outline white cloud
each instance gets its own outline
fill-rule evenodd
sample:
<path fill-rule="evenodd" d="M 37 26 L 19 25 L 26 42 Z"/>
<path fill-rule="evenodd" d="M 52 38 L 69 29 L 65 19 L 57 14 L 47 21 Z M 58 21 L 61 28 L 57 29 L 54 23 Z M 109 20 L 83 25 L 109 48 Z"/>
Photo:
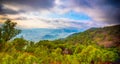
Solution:
<path fill-rule="evenodd" d="M 74 20 L 63 18 L 57 18 L 59 19 L 55 18 L 32 18 L 26 19 L 22 18 L 24 19 L 15 19 L 17 20 L 14 19 L 13 21 L 18 23 L 18 27 L 23 28 L 48 28 L 52 29 L 63 28 L 67 28 L 74 27 L 72 28 L 84 29 L 82 28 L 86 29 L 92 27 L 104 26 L 104 24 L 100 23 L 102 24 L 98 23 L 97 23 L 91 20 Z"/>

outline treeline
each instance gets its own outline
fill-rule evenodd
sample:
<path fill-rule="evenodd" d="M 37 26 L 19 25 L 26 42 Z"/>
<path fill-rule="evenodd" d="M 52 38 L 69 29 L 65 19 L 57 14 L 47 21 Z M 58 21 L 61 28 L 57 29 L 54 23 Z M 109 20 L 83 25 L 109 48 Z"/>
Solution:
<path fill-rule="evenodd" d="M 16 35 L 20 33 L 20 30 L 19 30 L 15 28 L 16 24 L 13 26 L 9 25 L 13 23 L 14 23 L 9 20 L 9 24 L 8 21 L 8 19 L 3 25 L 4 27 L 5 23 L 9 28 L 0 27 L 2 28 L 0 29 L 5 29 L 0 31 L 0 33 L 2 36 L 0 36 L 0 64 L 108 64 L 112 63 L 115 64 L 119 64 L 120 62 L 120 57 L 119 52 L 120 54 L 119 47 L 120 46 L 113 46 L 107 47 L 103 45 L 98 45 L 100 44 L 96 42 L 102 41 L 102 40 L 96 40 L 100 37 L 100 39 L 102 39 L 103 36 L 100 36 L 104 31 L 106 31 L 108 28 L 104 28 L 107 29 L 105 30 L 103 28 L 97 29 L 91 29 L 81 33 L 74 34 L 64 39 L 61 39 L 52 41 L 44 40 L 37 42 L 28 41 L 26 40 L 22 37 L 20 38 L 16 38 L 12 40 L 11 39 L 16 36 Z M 8 35 L 4 36 L 7 38 L 3 38 L 3 36 L 4 33 Z M 98 36 L 98 33 L 96 32 L 103 30 L 103 32 L 101 32 L 100 31 Z M 110 38 L 109 34 L 105 34 L 106 38 L 108 35 Z M 9 32 L 5 31 L 4 30 L 10 30 Z M 103 39 L 103 41 L 108 41 L 106 40 Z M 12 37 L 9 36 L 13 35 L 12 36 Z M 9 27 L 11 26 L 12 28 Z M 13 30 L 14 28 L 14 32 Z M 114 34 L 116 34 L 115 32 Z M 112 42 L 112 39 L 111 40 Z"/>

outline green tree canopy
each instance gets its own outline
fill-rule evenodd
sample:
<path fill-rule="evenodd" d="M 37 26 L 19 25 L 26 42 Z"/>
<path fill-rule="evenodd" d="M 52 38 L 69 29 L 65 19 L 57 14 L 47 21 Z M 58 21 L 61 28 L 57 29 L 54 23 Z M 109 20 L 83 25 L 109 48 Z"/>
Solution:
<path fill-rule="evenodd" d="M 17 35 L 22 31 L 20 30 L 15 28 L 17 24 L 18 23 L 13 22 L 9 19 L 7 20 L 6 20 L 4 24 L 0 27 L 0 40 L 7 41 L 8 41 Z"/>

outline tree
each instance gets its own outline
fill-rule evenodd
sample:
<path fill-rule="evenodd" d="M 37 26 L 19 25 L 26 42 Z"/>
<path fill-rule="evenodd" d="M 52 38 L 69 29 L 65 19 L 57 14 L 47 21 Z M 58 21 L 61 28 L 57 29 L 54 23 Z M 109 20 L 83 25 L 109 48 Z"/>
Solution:
<path fill-rule="evenodd" d="M 6 20 L 4 24 L 0 27 L 0 40 L 7 41 L 8 41 L 17 35 L 22 31 L 20 30 L 15 28 L 17 24 L 18 23 L 13 22 L 9 19 L 7 20 Z"/>
<path fill-rule="evenodd" d="M 17 50 L 22 51 L 28 43 L 28 41 L 27 41 L 23 38 L 15 38 L 12 42 L 16 49 Z"/>

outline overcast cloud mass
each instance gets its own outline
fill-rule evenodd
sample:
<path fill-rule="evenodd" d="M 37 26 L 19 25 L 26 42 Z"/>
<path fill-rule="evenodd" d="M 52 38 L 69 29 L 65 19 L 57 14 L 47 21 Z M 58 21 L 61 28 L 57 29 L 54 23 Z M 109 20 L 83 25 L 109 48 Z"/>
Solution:
<path fill-rule="evenodd" d="M 67 27 L 71 26 L 75 27 L 72 25 L 76 24 L 78 27 L 82 25 L 81 23 L 88 22 L 87 25 L 89 25 L 90 23 L 93 27 L 92 22 L 95 24 L 94 26 L 102 26 L 106 25 L 119 24 L 120 18 L 120 1 L 118 0 L 91 0 L 93 1 L 87 0 L 43 0 L 23 0 L 1 0 L 0 3 L 0 17 L 1 21 L 7 18 L 13 19 L 15 21 L 19 23 L 23 23 L 27 22 L 30 23 L 34 23 L 35 21 L 35 24 L 40 23 L 45 25 L 46 23 L 46 26 L 41 26 L 41 29 L 42 28 L 46 27 L 45 28 L 50 26 L 54 28 L 57 27 L 61 27 L 54 24 L 62 25 L 60 26 L 62 27 Z M 76 12 L 80 14 L 82 13 L 87 14 L 85 15 L 91 18 L 89 19 L 83 19 L 81 21 L 81 18 L 77 20 L 77 24 L 74 18 L 69 18 L 70 15 L 65 13 L 71 12 L 71 11 Z M 68 17 L 64 17 L 64 14 L 69 15 L 68 16 Z M 24 26 L 28 26 L 32 28 L 31 24 L 30 26 L 25 24 Z M 38 26 L 39 29 L 40 27 L 40 26 Z M 51 16 L 55 15 L 54 16 L 54 17 Z M 36 28 L 38 27 L 37 26 L 35 27 Z M 75 22 L 72 21 L 74 20 Z M 76 15 L 75 13 L 74 15 Z"/>

